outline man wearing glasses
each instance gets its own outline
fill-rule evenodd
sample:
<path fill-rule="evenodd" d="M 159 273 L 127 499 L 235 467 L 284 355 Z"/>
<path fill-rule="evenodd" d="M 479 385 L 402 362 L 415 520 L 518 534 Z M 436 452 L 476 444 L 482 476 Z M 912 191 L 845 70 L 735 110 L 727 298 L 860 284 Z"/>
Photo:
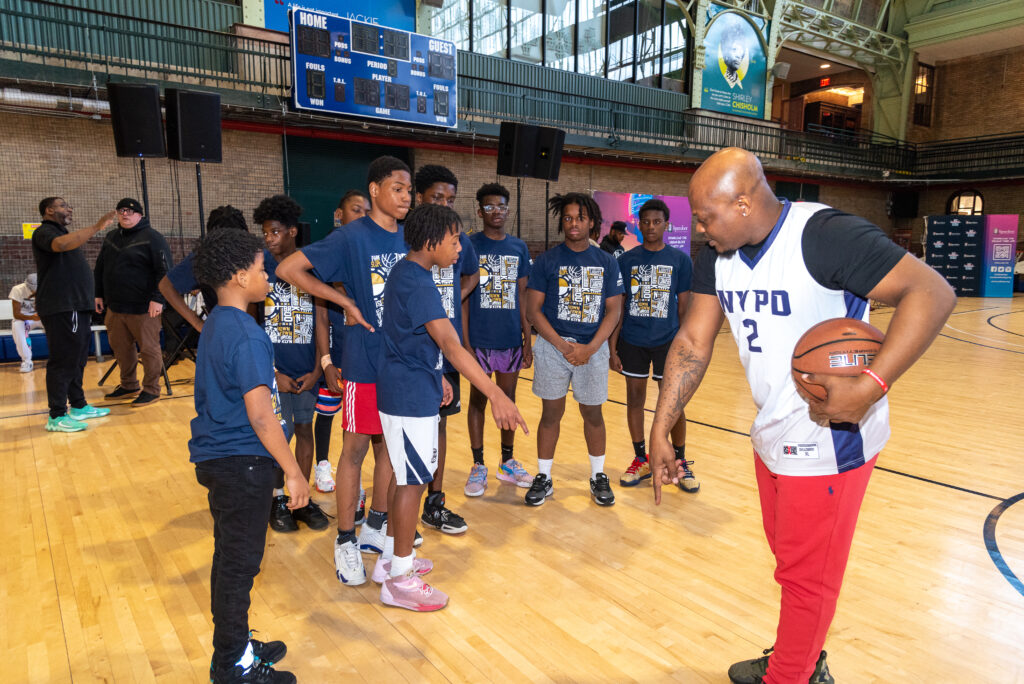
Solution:
<path fill-rule="evenodd" d="M 600 506 L 613 506 L 615 499 L 604 469 L 606 437 L 601 405 L 608 399 L 608 339 L 619 320 L 622 304 L 623 283 L 615 257 L 589 243 L 589 229 L 602 223 L 600 208 L 591 196 L 583 193 L 568 193 L 550 198 L 549 211 L 558 218 L 565 242 L 540 255 L 531 268 L 526 294 L 527 316 L 539 335 L 534 350 L 536 364 L 532 391 L 542 399 L 542 415 L 537 431 L 538 473 L 525 496 L 526 505 L 540 506 L 553 491 L 551 469 L 568 391 L 571 386 L 584 423 L 584 436 L 591 464 L 590 490 L 593 500 Z"/>
<path fill-rule="evenodd" d="M 95 310 L 98 315 L 106 312 L 105 323 L 110 344 L 120 372 L 120 383 L 114 391 L 105 395 L 107 399 L 123 399 L 135 397 L 131 404 L 132 409 L 150 405 L 160 399 L 159 381 L 162 368 L 162 355 L 159 337 L 164 299 L 159 290 L 158 284 L 172 265 L 169 247 L 163 236 L 151 227 L 141 204 L 136 199 L 124 198 L 116 206 L 119 227 L 107 234 L 95 265 Z M 141 355 L 144 373 L 141 389 L 137 376 L 138 357 Z"/>
<path fill-rule="evenodd" d="M 480 284 L 471 292 L 466 308 L 469 345 L 485 373 L 494 375 L 495 384 L 514 402 L 520 369 L 531 367 L 533 361 L 531 331 L 522 302 L 531 265 L 529 250 L 523 241 L 504 232 L 508 211 L 509 191 L 500 184 L 485 184 L 477 191 L 478 215 L 482 220 L 484 230 L 472 234 L 469 238 L 478 256 Z M 464 490 L 467 496 L 482 496 L 486 490 L 488 473 L 483 454 L 483 433 L 487 400 L 485 395 L 474 387 L 470 391 L 467 419 L 473 465 Z M 513 454 L 514 430 L 501 430 L 501 461 L 496 476 L 499 481 L 525 488 L 530 486 L 532 478 Z"/>
<path fill-rule="evenodd" d="M 49 412 L 46 429 L 55 432 L 75 432 L 87 429 L 86 420 L 106 416 L 111 410 L 91 406 L 86 402 L 82 382 L 84 369 L 88 359 L 91 319 L 94 297 L 93 277 L 81 247 L 92 237 L 112 224 L 116 215 L 114 211 L 109 212 L 93 225 L 72 232 L 67 229 L 72 221 L 72 207 L 59 197 L 47 197 L 40 201 L 38 209 L 43 220 L 32 236 L 32 248 L 38 276 L 38 287 L 35 300 L 36 310 L 44 327 L 49 354 L 46 370 L 46 383 Z"/>

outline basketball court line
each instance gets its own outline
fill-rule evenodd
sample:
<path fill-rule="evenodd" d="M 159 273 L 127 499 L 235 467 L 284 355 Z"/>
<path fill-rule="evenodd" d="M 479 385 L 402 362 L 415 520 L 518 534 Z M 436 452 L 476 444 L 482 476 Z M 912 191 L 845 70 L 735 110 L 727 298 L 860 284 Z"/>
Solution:
<path fill-rule="evenodd" d="M 942 333 L 940 333 L 939 336 L 949 339 L 958 341 L 973 345 L 1016 354 L 1024 354 L 1024 351 L 1019 351 L 1011 349 L 1007 349 L 990 345 L 982 344 L 981 343 L 963 339 Z"/>
<path fill-rule="evenodd" d="M 48 415 L 48 409 L 35 412 L 20 414 L 16 414 L 0 416 L 0 421 L 10 419 L 35 416 Z M 118 406 L 130 406 L 130 402 L 120 402 L 117 403 L 93 404 L 99 408 L 110 408 Z M 183 398 L 193 398 L 195 393 L 186 395 L 174 395 L 163 398 L 159 401 L 165 401 Z"/>
<path fill-rule="evenodd" d="M 996 318 L 1003 316 L 1019 313 L 1024 310 L 1017 311 L 1012 311 L 994 315 L 989 317 L 987 320 L 988 325 L 1006 333 L 1018 336 L 1024 337 L 1024 334 L 1002 328 L 992 322 Z"/>
<path fill-rule="evenodd" d="M 992 306 L 993 307 L 985 307 L 963 311 L 959 311 L 951 313 L 950 315 L 959 315 L 963 314 L 989 310 L 1000 308 Z"/>
<path fill-rule="evenodd" d="M 1024 499 L 1024 491 L 997 504 L 986 518 L 983 529 L 983 537 L 986 549 L 997 568 L 1014 589 L 1024 596 L 1024 583 L 1010 569 L 998 547 L 995 534 L 997 524 L 1002 514 L 1013 505 Z"/>

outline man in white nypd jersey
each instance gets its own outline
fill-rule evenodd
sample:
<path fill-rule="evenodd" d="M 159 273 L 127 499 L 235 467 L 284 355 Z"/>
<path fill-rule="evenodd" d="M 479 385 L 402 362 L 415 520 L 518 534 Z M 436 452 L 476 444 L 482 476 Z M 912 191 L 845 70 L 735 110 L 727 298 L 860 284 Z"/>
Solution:
<path fill-rule="evenodd" d="M 709 157 L 692 177 L 688 192 L 696 229 L 709 238 L 696 260 L 690 302 L 684 321 L 670 348 L 650 440 L 650 458 L 657 504 L 662 485 L 682 479 L 668 433 L 705 374 L 722 320 L 727 317 L 759 412 L 750 431 L 765 534 L 776 560 L 775 577 L 782 589 L 781 610 L 774 647 L 763 657 L 734 664 L 728 673 L 735 683 L 832 683 L 822 648 L 835 609 L 859 509 L 877 455 L 889 437 L 888 406 L 884 396 L 890 386 L 923 354 L 940 330 L 957 300 L 942 276 L 892 243 L 876 225 L 817 203 L 790 203 L 775 197 L 754 154 L 729 147 Z M 835 317 L 867 318 L 870 298 L 896 307 L 884 343 L 869 368 L 857 377 L 805 376 L 828 391 L 824 402 L 799 393 L 790 373 L 790 359 L 797 340 L 810 326 Z"/>

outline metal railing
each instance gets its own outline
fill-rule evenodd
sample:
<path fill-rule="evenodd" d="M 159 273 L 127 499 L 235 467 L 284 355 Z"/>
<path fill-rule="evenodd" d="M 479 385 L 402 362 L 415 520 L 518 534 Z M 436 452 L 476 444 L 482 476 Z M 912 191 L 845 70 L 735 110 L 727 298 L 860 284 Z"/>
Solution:
<path fill-rule="evenodd" d="M 287 45 L 220 32 L 185 27 L 48 3 L 34 3 L 5 0 L 0 6 L 0 59 L 15 62 L 30 74 L 33 68 L 57 67 L 92 72 L 116 78 L 151 79 L 223 89 L 238 89 L 282 96 L 287 94 L 290 81 Z"/>
<path fill-rule="evenodd" d="M 461 121 L 488 123 L 513 120 L 556 126 L 596 147 L 651 151 L 668 156 L 700 157 L 726 146 L 741 146 L 768 160 L 843 176 L 885 176 L 886 172 L 909 177 L 981 177 L 1024 173 L 1024 133 L 912 144 L 868 133 L 819 128 L 794 132 L 760 120 L 739 121 L 705 113 L 668 109 L 683 102 L 643 87 L 616 83 L 614 94 L 581 76 L 561 72 L 547 80 L 509 65 L 486 62 L 495 58 L 460 53 L 458 92 Z M 269 96 L 263 107 L 278 106 L 277 98 L 289 97 L 290 63 L 288 44 L 66 6 L 44 0 L 0 0 L 0 73 L 17 72 L 17 77 L 50 82 L 53 68 L 90 77 L 98 73 L 114 80 L 140 79 L 218 89 L 242 97 Z"/>

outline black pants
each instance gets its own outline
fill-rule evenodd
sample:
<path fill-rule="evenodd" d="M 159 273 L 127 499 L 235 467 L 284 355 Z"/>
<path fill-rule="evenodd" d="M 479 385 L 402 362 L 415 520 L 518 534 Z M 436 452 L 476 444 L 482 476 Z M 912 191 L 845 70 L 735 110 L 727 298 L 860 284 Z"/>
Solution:
<path fill-rule="evenodd" d="M 83 373 L 88 360 L 92 315 L 91 311 L 70 311 L 40 316 L 45 332 L 49 353 L 46 369 L 46 383 L 50 418 L 56 418 L 66 414 L 68 402 L 73 408 L 81 408 L 87 405 L 83 389 Z"/>
<path fill-rule="evenodd" d="M 213 644 L 214 648 L 213 665 L 218 672 L 230 670 L 245 651 L 249 637 L 248 614 L 251 590 L 255 576 L 259 573 L 264 550 L 274 482 L 279 468 L 273 459 L 261 456 L 231 456 L 196 463 L 196 475 L 198 482 L 208 489 L 208 501 L 214 524 L 214 551 L 211 569 L 211 608 L 214 625 Z"/>

